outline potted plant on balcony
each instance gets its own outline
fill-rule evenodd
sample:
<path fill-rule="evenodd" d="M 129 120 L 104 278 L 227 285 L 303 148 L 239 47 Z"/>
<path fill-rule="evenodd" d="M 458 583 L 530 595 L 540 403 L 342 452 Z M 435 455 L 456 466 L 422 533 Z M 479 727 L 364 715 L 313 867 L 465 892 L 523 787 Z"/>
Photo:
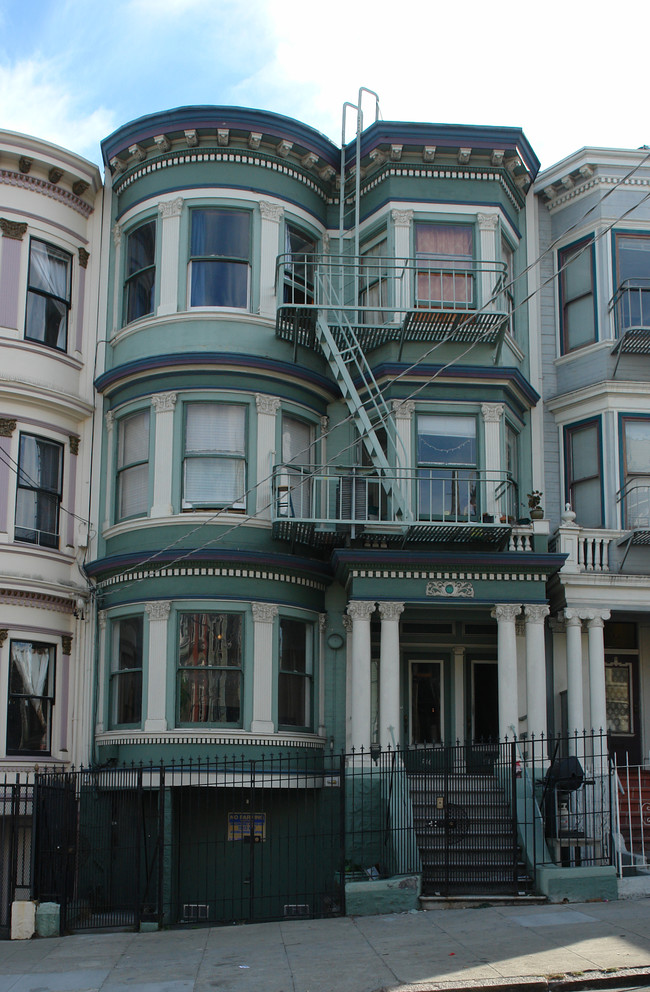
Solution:
<path fill-rule="evenodd" d="M 527 494 L 528 505 L 530 512 L 530 517 L 532 520 L 539 519 L 543 519 L 544 513 L 543 509 L 541 506 L 542 491 L 534 490 Z"/>

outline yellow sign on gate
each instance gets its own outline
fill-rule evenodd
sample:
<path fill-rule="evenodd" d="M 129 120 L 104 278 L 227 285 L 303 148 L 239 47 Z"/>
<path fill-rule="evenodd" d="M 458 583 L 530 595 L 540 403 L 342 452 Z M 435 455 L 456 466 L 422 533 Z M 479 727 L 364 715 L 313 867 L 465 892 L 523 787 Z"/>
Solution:
<path fill-rule="evenodd" d="M 229 812 L 228 817 L 228 841 L 252 841 L 258 843 L 266 840 L 266 813 L 259 813 Z"/>

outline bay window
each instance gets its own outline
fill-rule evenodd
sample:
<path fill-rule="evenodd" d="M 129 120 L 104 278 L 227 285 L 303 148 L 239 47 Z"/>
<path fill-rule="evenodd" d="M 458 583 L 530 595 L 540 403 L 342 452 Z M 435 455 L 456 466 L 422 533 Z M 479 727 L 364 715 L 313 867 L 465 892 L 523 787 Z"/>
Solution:
<path fill-rule="evenodd" d="M 25 334 L 26 338 L 65 352 L 67 345 L 68 315 L 71 303 L 71 256 L 65 251 L 39 240 L 32 239 L 30 245 Z"/>
<path fill-rule="evenodd" d="M 155 249 L 156 227 L 155 221 L 151 220 L 139 226 L 128 235 L 126 243 L 126 275 L 124 287 L 124 305 L 125 323 L 129 323 L 153 312 L 154 306 L 155 278 Z"/>
<path fill-rule="evenodd" d="M 7 754 L 51 754 L 51 722 L 54 699 L 55 645 L 31 641 L 11 640 L 10 648 L 9 685 L 7 719 Z"/>
<path fill-rule="evenodd" d="M 624 499 L 624 518 L 623 525 L 627 528 L 645 529 L 650 528 L 650 419 L 623 418 Z"/>
<path fill-rule="evenodd" d="M 243 616 L 237 613 L 181 613 L 179 625 L 178 670 L 178 721 L 180 725 L 207 724 L 240 725 L 242 710 Z"/>
<path fill-rule="evenodd" d="M 422 519 L 466 522 L 477 519 L 479 511 L 477 504 L 477 463 L 476 418 L 469 416 L 432 414 L 418 416 L 417 429 L 418 491 L 418 518 Z"/>
<path fill-rule="evenodd" d="M 59 543 L 59 520 L 62 489 L 62 473 L 63 451 L 62 445 L 33 435 L 20 434 L 15 525 L 15 540 L 32 543 L 51 548 L 57 548 Z"/>
<path fill-rule="evenodd" d="M 190 263 L 190 307 L 217 307 L 247 309 L 249 305 L 250 287 L 250 215 L 248 211 L 214 208 L 191 210 Z"/>
<path fill-rule="evenodd" d="M 149 409 L 121 418 L 118 427 L 117 487 L 117 519 L 121 520 L 133 517 L 146 515 L 149 507 Z"/>
<path fill-rule="evenodd" d="M 601 462 L 600 420 L 594 420 L 566 428 L 565 434 L 565 450 L 567 498 L 576 514 L 576 524 L 585 527 L 601 527 L 603 523 L 602 516 Z"/>
<path fill-rule="evenodd" d="M 594 342 L 596 337 L 594 277 L 594 254 L 593 237 L 570 246 L 559 252 L 562 351 L 566 353 Z"/>
<path fill-rule="evenodd" d="M 110 689 L 110 702 L 111 726 L 132 725 L 139 725 L 141 721 L 142 703 L 143 624 L 142 617 L 131 617 L 115 621 L 113 625 L 113 636 Z"/>
<path fill-rule="evenodd" d="M 183 509 L 219 508 L 246 509 L 246 463 L 245 459 L 246 409 L 243 405 L 204 402 L 187 403 L 185 411 L 184 469 L 183 476 Z"/>
<path fill-rule="evenodd" d="M 280 642 L 279 647 L 278 721 L 279 726 L 308 728 L 311 724 L 312 639 L 311 635 L 312 629 L 310 625 L 302 621 L 286 618 L 280 618 L 279 629 Z"/>
<path fill-rule="evenodd" d="M 415 227 L 416 251 L 416 306 L 443 309 L 469 309 L 474 306 L 473 247 L 473 228 L 467 225 L 424 223 L 417 223 Z"/>

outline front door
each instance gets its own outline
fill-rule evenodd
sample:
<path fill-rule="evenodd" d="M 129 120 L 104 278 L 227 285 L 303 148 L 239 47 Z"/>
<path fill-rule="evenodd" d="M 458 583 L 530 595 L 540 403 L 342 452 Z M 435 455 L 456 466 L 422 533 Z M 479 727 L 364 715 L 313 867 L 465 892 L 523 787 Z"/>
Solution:
<path fill-rule="evenodd" d="M 640 764 L 641 758 L 638 705 L 638 657 L 634 655 L 616 654 L 607 652 L 605 663 L 607 725 L 610 755 L 615 755 L 619 765 L 628 763 L 632 765 Z"/>
<path fill-rule="evenodd" d="M 474 659 L 471 663 L 471 707 L 472 711 L 471 728 L 471 739 L 475 742 L 497 742 L 499 737 L 498 688 L 498 665 L 496 661 Z"/>
<path fill-rule="evenodd" d="M 441 661 L 410 661 L 410 742 L 415 745 L 438 743 L 443 740 L 444 727 L 443 714 L 442 672 L 443 666 Z"/>

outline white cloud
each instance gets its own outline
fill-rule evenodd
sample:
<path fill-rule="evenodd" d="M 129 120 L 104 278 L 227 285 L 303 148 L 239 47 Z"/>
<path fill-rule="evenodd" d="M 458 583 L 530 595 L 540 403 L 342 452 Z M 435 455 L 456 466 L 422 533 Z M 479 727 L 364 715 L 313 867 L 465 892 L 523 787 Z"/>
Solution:
<path fill-rule="evenodd" d="M 72 78 L 64 82 L 55 60 L 37 60 L 32 58 L 19 61 L 12 65 L 0 65 L 0 105 L 3 109 L 2 126 L 6 129 L 33 135 L 72 150 L 99 162 L 99 141 L 114 128 L 114 118 L 110 111 L 100 106 L 88 113 L 80 110 L 74 92 L 76 85 Z"/>

